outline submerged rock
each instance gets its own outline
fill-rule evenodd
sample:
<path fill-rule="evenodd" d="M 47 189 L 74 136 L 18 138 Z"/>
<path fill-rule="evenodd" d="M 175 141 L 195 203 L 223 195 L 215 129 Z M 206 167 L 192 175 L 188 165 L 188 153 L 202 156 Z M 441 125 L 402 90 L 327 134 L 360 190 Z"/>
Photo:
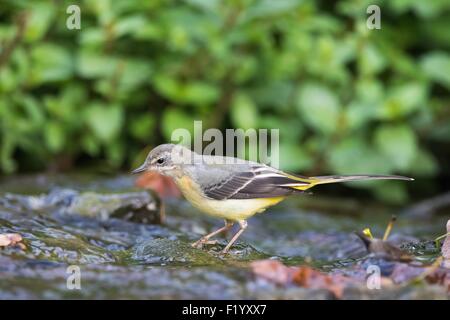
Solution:
<path fill-rule="evenodd" d="M 138 244 L 134 248 L 132 256 L 132 260 L 145 264 L 167 265 L 210 265 L 219 264 L 221 260 L 213 256 L 206 251 L 193 248 L 187 243 L 177 240 L 160 238 L 158 239 L 151 239 Z"/>
<path fill-rule="evenodd" d="M 107 219 L 112 217 L 116 218 L 120 218 L 136 222 L 150 224 L 158 224 L 162 222 L 162 215 L 160 214 L 159 205 L 153 197 L 147 192 L 144 191 L 140 192 L 117 194 L 101 194 L 90 192 L 82 194 L 74 199 L 74 200 L 68 208 L 69 213 L 74 213 L 91 217 L 99 217 L 103 219 Z"/>
<path fill-rule="evenodd" d="M 56 212 L 64 214 L 77 214 L 82 216 L 99 218 L 103 220 L 110 218 L 118 218 L 140 223 L 151 224 L 158 224 L 162 222 L 162 216 L 160 208 L 160 203 L 148 191 L 105 194 L 94 192 L 81 192 L 71 189 L 54 189 L 50 193 L 37 196 L 28 196 L 12 194 L 7 194 L 0 201 L 0 205 L 9 209 L 15 209 L 16 211 L 27 210 L 42 212 Z"/>

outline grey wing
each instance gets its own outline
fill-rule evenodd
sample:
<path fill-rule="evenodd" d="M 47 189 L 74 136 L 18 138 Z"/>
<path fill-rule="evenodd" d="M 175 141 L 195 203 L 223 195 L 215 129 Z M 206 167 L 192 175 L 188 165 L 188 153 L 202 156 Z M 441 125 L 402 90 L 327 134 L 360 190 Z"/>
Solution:
<path fill-rule="evenodd" d="M 213 184 L 204 187 L 203 191 L 207 197 L 217 200 L 232 199 L 243 199 L 266 198 L 286 196 L 303 191 L 288 187 L 293 184 L 299 185 L 299 181 L 292 179 L 273 168 L 261 165 L 262 166 L 254 166 L 246 168 L 246 170 L 230 172 L 228 176 Z"/>

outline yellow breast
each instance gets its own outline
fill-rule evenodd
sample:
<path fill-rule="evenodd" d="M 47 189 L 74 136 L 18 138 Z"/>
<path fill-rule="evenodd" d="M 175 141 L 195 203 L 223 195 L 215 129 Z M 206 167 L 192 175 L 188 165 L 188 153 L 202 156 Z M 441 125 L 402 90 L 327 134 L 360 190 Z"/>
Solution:
<path fill-rule="evenodd" d="M 267 207 L 275 205 L 284 199 L 284 197 L 263 198 L 253 199 L 238 199 L 214 200 L 204 197 L 198 186 L 189 177 L 185 176 L 184 177 L 175 179 L 175 181 L 186 199 L 195 207 L 205 213 L 215 217 L 236 221 L 241 220 L 245 220 L 257 213 L 264 211 Z"/>

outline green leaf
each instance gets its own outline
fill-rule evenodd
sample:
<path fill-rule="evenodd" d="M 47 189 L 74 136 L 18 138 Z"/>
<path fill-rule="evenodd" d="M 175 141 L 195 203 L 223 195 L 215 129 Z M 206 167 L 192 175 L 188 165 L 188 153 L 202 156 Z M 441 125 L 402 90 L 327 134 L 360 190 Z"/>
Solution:
<path fill-rule="evenodd" d="M 414 176 L 432 176 L 437 174 L 439 170 L 438 162 L 434 156 L 428 151 L 423 149 L 419 149 L 415 158 L 410 168 L 410 170 Z"/>
<path fill-rule="evenodd" d="M 202 0 L 186 0 L 186 2 L 190 4 L 192 6 L 205 11 L 214 11 L 220 8 L 221 1 L 219 0 L 210 0 L 206 1 Z"/>
<path fill-rule="evenodd" d="M 14 74 L 12 68 L 6 68 L 0 72 L 0 92 L 9 92 L 13 91 L 16 87 L 17 86 L 17 82 Z"/>
<path fill-rule="evenodd" d="M 174 77 L 171 77 L 164 74 L 158 73 L 160 74 L 156 74 L 153 78 L 153 83 L 158 93 L 167 98 L 175 100 L 180 90 L 179 85 Z"/>
<path fill-rule="evenodd" d="M 32 61 L 31 76 L 30 82 L 35 85 L 39 85 L 48 82 L 60 81 L 69 79 L 73 73 L 73 59 L 70 53 L 65 48 L 52 44 L 41 44 L 34 47 L 31 52 Z"/>
<path fill-rule="evenodd" d="M 375 137 L 375 143 L 380 153 L 384 154 L 395 167 L 397 169 L 401 171 L 407 171 L 414 160 L 417 153 L 417 143 L 415 134 L 411 127 L 404 125 L 384 125 L 376 129 L 374 139 Z"/>
<path fill-rule="evenodd" d="M 417 83 L 413 82 L 414 83 L 407 83 L 400 86 L 394 88 L 390 94 L 395 97 L 402 102 L 403 110 L 404 114 L 408 113 L 412 110 L 415 110 L 423 104 L 425 100 L 427 91 L 425 85 L 421 83 Z"/>
<path fill-rule="evenodd" d="M 421 67 L 425 73 L 429 77 L 434 81 L 450 89 L 450 54 L 443 52 L 436 52 L 438 51 L 427 54 L 422 60 L 421 63 Z"/>
<path fill-rule="evenodd" d="M 155 118 L 153 117 L 149 114 L 144 114 L 140 116 L 133 119 L 130 124 L 129 129 L 132 135 L 136 138 L 144 141 L 150 139 L 148 138 L 154 135 L 154 133 L 153 133 L 155 126 Z"/>
<path fill-rule="evenodd" d="M 438 0 L 434 0 L 436 1 L 431 1 L 427 3 L 421 1 L 417 2 L 414 2 L 414 8 L 417 15 L 426 18 L 430 19 L 438 15 L 444 10 L 449 7 L 448 6 L 448 2 L 447 4 L 446 1 Z"/>
<path fill-rule="evenodd" d="M 387 162 L 385 157 L 372 147 L 368 142 L 361 138 L 356 136 L 354 137 L 347 137 L 337 144 L 333 145 L 329 153 L 328 164 L 334 174 L 362 174 L 389 173 L 392 169 L 391 163 Z M 357 184 L 361 186 L 363 184 L 359 183 Z"/>
<path fill-rule="evenodd" d="M 181 92 L 178 98 L 180 102 L 190 103 L 194 105 L 206 105 L 214 103 L 218 100 L 219 96 L 219 91 L 216 86 L 210 83 L 200 81 L 191 82 L 186 84 L 181 88 Z"/>
<path fill-rule="evenodd" d="M 219 91 L 216 86 L 206 82 L 196 81 L 184 83 L 177 80 L 176 78 L 161 74 L 157 74 L 153 79 L 155 87 L 160 94 L 178 103 L 184 103 L 198 106 L 211 104 L 217 101 L 219 97 Z"/>
<path fill-rule="evenodd" d="M 289 110 L 292 106 L 291 98 L 294 92 L 294 86 L 291 82 L 285 81 L 276 81 L 274 82 L 264 83 L 260 86 L 251 90 L 250 92 L 252 97 L 257 105 L 261 108 L 270 109 L 274 110 L 274 107 L 279 110 Z"/>
<path fill-rule="evenodd" d="M 403 117 L 413 112 L 421 107 L 423 107 L 426 102 L 427 93 L 427 89 L 425 85 L 421 83 L 412 82 L 393 87 L 390 89 L 387 98 L 379 109 L 379 116 L 383 119 L 394 119 L 399 117 Z"/>
<path fill-rule="evenodd" d="M 83 77 L 89 78 L 108 77 L 112 76 L 117 69 L 118 61 L 117 59 L 113 57 L 100 54 L 96 52 L 92 52 L 84 50 L 78 55 L 77 66 L 77 70 L 79 74 Z"/>
<path fill-rule="evenodd" d="M 96 137 L 103 142 L 107 143 L 113 140 L 119 133 L 122 127 L 123 121 L 123 111 L 121 106 L 115 105 L 109 106 L 98 103 L 94 103 L 88 107 L 85 115 L 86 117 L 86 121 Z"/>
<path fill-rule="evenodd" d="M 366 103 L 358 101 L 353 101 L 355 102 L 350 103 L 345 110 L 346 120 L 348 128 L 352 130 L 356 130 L 362 128 L 370 122 L 370 120 L 374 119 L 377 113 L 376 105 L 370 103 Z"/>
<path fill-rule="evenodd" d="M 258 113 L 256 107 L 253 102 L 248 95 L 247 95 L 241 93 L 234 96 L 233 100 L 230 113 L 232 122 L 235 127 L 245 129 L 256 128 L 258 119 Z"/>
<path fill-rule="evenodd" d="M 25 40 L 29 42 L 34 42 L 42 39 L 47 31 L 49 27 L 52 22 L 55 12 L 55 5 L 51 3 L 39 2 L 41 3 L 33 3 L 27 12 L 29 15 L 26 25 L 24 36 Z"/>
<path fill-rule="evenodd" d="M 81 145 L 84 151 L 91 156 L 97 156 L 100 152 L 100 144 L 96 138 L 92 135 L 92 134 L 88 133 L 81 138 Z"/>
<path fill-rule="evenodd" d="M 324 133 L 330 133 L 336 131 L 340 111 L 338 99 L 332 91 L 322 85 L 310 83 L 303 86 L 301 89 L 297 98 L 297 108 L 304 121 L 311 127 L 317 131 Z"/>
<path fill-rule="evenodd" d="M 82 48 L 99 48 L 103 45 L 108 41 L 107 36 L 107 35 L 102 28 L 98 27 L 83 27 L 83 32 L 81 32 L 79 41 Z"/>
<path fill-rule="evenodd" d="M 44 135 L 46 143 L 47 146 L 52 153 L 56 153 L 62 150 L 64 146 L 65 140 L 65 132 L 64 128 L 61 123 L 52 121 L 52 122 L 47 123 L 45 127 Z"/>
<path fill-rule="evenodd" d="M 279 0 L 275 1 L 269 0 L 262 0 L 254 2 L 254 4 L 245 10 L 245 17 L 246 23 L 254 19 L 261 18 L 265 18 L 284 13 L 293 11 L 299 5 L 299 1 L 293 0 Z"/>
<path fill-rule="evenodd" d="M 125 91 L 138 89 L 137 88 L 145 83 L 149 83 L 151 78 L 152 70 L 150 63 L 143 60 L 134 59 L 121 62 L 123 63 L 123 69 L 121 73 L 119 78 L 120 84 L 120 89 Z"/>
<path fill-rule="evenodd" d="M 377 183 L 373 185 L 373 189 L 377 197 L 384 202 L 397 205 L 404 204 L 409 199 L 408 194 L 406 189 L 406 185 L 404 182 L 392 181 L 377 181 Z"/>
<path fill-rule="evenodd" d="M 167 141 L 171 141 L 173 132 L 178 129 L 182 129 L 187 130 L 192 138 L 194 133 L 193 130 L 194 120 L 191 116 L 186 113 L 174 108 L 170 108 L 165 110 L 162 118 L 162 128 L 163 134 Z M 179 141 L 174 141 L 172 142 L 176 143 Z"/>
<path fill-rule="evenodd" d="M 377 47 L 371 44 L 368 44 L 364 46 L 359 55 L 359 65 L 361 69 L 361 73 L 365 75 L 369 75 L 376 74 L 383 71 L 386 66 L 386 60 L 383 55 Z"/>
<path fill-rule="evenodd" d="M 33 96 L 29 95 L 24 95 L 20 97 L 22 98 L 22 104 L 25 111 L 26 111 L 27 115 L 31 121 L 31 123 L 35 124 L 39 126 L 43 126 L 44 125 L 45 119 L 44 111 L 41 104 L 39 100 Z"/>
<path fill-rule="evenodd" d="M 16 170 L 16 164 L 13 157 L 13 153 L 16 147 L 16 142 L 14 139 L 12 134 L 3 134 L 2 132 L 2 138 L 0 148 L 0 163 L 1 167 L 4 172 L 10 173 Z"/>
<path fill-rule="evenodd" d="M 136 14 L 134 15 L 129 16 L 125 17 L 122 17 L 115 26 L 115 32 L 117 36 L 121 36 L 130 34 L 131 35 L 137 32 L 146 25 L 146 18 L 144 15 L 140 14 Z"/>
<path fill-rule="evenodd" d="M 305 128 L 302 123 L 299 123 L 298 119 L 294 117 L 284 117 L 276 116 L 260 115 L 258 119 L 258 128 L 271 130 L 272 129 L 279 130 L 279 134 L 283 141 L 288 141 L 296 144 L 303 135 L 305 131 Z"/>
<path fill-rule="evenodd" d="M 362 79 L 356 83 L 356 92 L 358 100 L 365 102 L 372 103 L 378 103 L 382 100 L 384 93 L 384 89 L 382 83 L 379 81 L 374 80 L 370 78 L 369 79 L 365 78 L 366 79 Z"/>
<path fill-rule="evenodd" d="M 111 143 L 108 144 L 105 149 L 106 154 L 108 162 L 111 166 L 116 167 L 120 166 L 122 163 L 125 156 L 125 152 L 123 142 L 122 144 L 120 140 L 116 140 Z"/>
<path fill-rule="evenodd" d="M 163 38 L 163 26 L 162 26 L 156 22 L 157 23 L 152 23 L 147 20 L 146 24 L 131 35 L 133 37 L 136 39 L 141 40 L 158 40 L 162 38 Z"/>
<path fill-rule="evenodd" d="M 311 168 L 313 164 L 313 160 L 311 156 L 307 154 L 307 153 L 303 148 L 298 145 L 293 144 L 289 143 L 280 143 L 279 157 L 280 169 L 293 172 L 299 172 L 297 171 L 307 170 Z"/>

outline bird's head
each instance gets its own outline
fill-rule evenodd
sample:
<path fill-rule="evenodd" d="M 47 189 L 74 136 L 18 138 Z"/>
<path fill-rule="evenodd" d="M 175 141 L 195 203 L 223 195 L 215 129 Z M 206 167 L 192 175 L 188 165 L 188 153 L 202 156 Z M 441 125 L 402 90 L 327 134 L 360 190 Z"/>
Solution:
<path fill-rule="evenodd" d="M 183 146 L 172 144 L 163 144 L 156 147 L 150 151 L 146 159 L 142 165 L 136 169 L 132 171 L 133 174 L 140 173 L 146 171 L 156 171 L 164 175 L 173 176 L 184 164 L 188 164 L 191 158 L 191 151 Z"/>

